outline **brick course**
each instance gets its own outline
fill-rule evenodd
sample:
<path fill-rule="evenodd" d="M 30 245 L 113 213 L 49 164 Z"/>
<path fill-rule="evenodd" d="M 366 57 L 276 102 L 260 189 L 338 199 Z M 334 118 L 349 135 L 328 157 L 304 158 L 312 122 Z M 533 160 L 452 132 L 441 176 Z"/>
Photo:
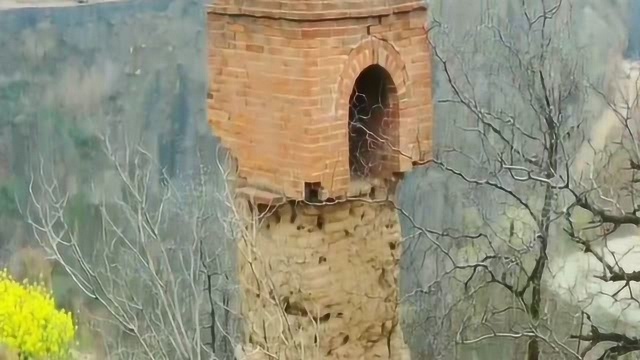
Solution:
<path fill-rule="evenodd" d="M 426 20 L 426 9 L 421 1 L 404 0 L 328 1 L 219 0 L 209 10 L 209 68 L 210 80 L 209 123 L 215 133 L 238 160 L 240 176 L 250 185 L 295 199 L 304 198 L 304 182 L 319 182 L 330 197 L 346 197 L 350 181 L 348 115 L 350 97 L 356 78 L 370 65 L 379 64 L 389 73 L 393 85 L 390 133 L 391 146 L 399 151 L 381 154 L 379 175 L 386 177 L 392 173 L 410 171 L 413 162 L 430 156 L 433 112 L 430 53 L 423 25 Z"/>

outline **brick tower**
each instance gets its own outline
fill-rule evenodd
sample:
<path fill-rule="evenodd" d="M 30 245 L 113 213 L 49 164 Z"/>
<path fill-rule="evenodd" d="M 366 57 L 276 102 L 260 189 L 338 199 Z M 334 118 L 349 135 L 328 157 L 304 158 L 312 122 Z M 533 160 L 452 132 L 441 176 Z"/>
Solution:
<path fill-rule="evenodd" d="M 432 117 L 431 60 L 425 29 L 426 9 L 423 0 L 217 0 L 208 10 L 209 40 L 209 125 L 238 163 L 237 195 L 250 195 L 249 205 L 259 205 L 261 219 L 239 239 L 239 282 L 243 297 L 240 312 L 244 320 L 245 359 L 408 359 L 408 353 L 400 328 L 399 263 L 402 240 L 398 216 L 393 203 L 360 201 L 391 193 L 402 174 L 431 156 Z"/>
<path fill-rule="evenodd" d="M 209 124 L 236 159 L 239 167 L 240 190 L 257 191 L 270 201 L 275 198 L 301 200 L 343 199 L 353 195 L 352 188 L 361 180 L 391 180 L 410 170 L 415 162 L 430 156 L 432 130 L 431 73 L 430 52 L 425 34 L 426 8 L 423 0 L 216 0 L 209 10 L 210 83 Z"/>

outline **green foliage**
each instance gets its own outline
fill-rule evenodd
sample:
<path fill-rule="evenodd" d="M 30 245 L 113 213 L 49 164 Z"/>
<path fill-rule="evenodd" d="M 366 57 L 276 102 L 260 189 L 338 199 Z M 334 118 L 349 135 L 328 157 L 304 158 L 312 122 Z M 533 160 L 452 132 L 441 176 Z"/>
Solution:
<path fill-rule="evenodd" d="M 93 134 L 91 134 L 85 131 L 78 126 L 69 121 L 65 121 L 60 119 L 57 124 L 64 133 L 63 134 L 73 146 L 77 154 L 82 161 L 90 162 L 95 160 L 102 154 L 101 141 L 99 137 Z"/>
<path fill-rule="evenodd" d="M 25 117 L 19 116 L 24 109 L 25 93 L 27 91 L 29 84 L 25 79 L 20 81 L 15 81 L 8 84 L 0 84 L 0 108 L 2 108 L 2 114 L 0 114 L 0 128 L 4 126 L 14 124 Z"/>
<path fill-rule="evenodd" d="M 0 217 L 18 218 L 20 214 L 18 203 L 26 197 L 27 189 L 27 182 L 25 179 L 15 178 L 15 177 L 4 185 L 0 185 Z"/>
<path fill-rule="evenodd" d="M 54 166 L 63 173 L 77 176 L 81 182 L 87 181 L 96 175 L 104 165 L 104 154 L 100 138 L 82 125 L 78 120 L 60 111 L 47 109 L 42 109 L 38 114 L 40 133 L 37 145 L 39 154 L 46 154 L 52 157 L 44 161 Z M 73 164 L 73 167 L 68 167 L 68 164 Z"/>
<path fill-rule="evenodd" d="M 65 216 L 69 224 L 74 227 L 78 226 L 86 228 L 88 230 L 95 229 L 99 229 L 100 211 L 97 205 L 93 204 L 90 200 L 86 192 L 82 191 L 70 197 L 65 208 Z M 84 234 L 88 236 L 95 236 L 95 234 Z"/>

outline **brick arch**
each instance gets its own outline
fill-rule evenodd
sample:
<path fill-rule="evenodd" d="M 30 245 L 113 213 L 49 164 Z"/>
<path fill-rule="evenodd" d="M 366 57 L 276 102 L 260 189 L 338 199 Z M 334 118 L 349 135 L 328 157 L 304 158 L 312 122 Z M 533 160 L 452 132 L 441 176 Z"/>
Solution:
<path fill-rule="evenodd" d="M 400 54 L 389 42 L 372 37 L 363 41 L 359 44 L 350 52 L 349 57 L 343 70 L 339 78 L 338 91 L 338 97 L 335 111 L 339 118 L 344 118 L 349 96 L 357 78 L 361 72 L 371 65 L 380 65 L 390 74 L 397 89 L 398 97 L 400 103 L 407 98 L 407 91 L 408 75 L 405 64 Z"/>
<path fill-rule="evenodd" d="M 352 50 L 340 76 L 338 82 L 338 95 L 335 106 L 336 119 L 345 125 L 343 140 L 348 145 L 343 148 L 349 148 L 350 143 L 349 122 L 349 105 L 353 89 L 359 76 L 373 65 L 378 65 L 385 70 L 392 82 L 392 89 L 389 94 L 391 98 L 391 108 L 388 113 L 392 123 L 388 134 L 389 142 L 385 147 L 389 150 L 382 165 L 380 175 L 386 177 L 391 175 L 390 172 L 400 171 L 400 154 L 396 151 L 389 151 L 400 147 L 399 135 L 400 131 L 400 120 L 402 116 L 401 104 L 405 102 L 409 97 L 407 85 L 409 83 L 407 70 L 400 54 L 389 42 L 372 37 L 363 41 Z M 342 159 L 349 159 L 351 156 L 341 156 Z"/>

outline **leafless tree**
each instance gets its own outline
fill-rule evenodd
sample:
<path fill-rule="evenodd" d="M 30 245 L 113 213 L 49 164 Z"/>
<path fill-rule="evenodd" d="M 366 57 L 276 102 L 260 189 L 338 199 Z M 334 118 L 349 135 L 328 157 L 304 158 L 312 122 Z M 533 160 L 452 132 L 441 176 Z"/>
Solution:
<path fill-rule="evenodd" d="M 502 344 L 511 341 L 521 344 L 528 360 L 559 358 L 586 358 L 611 359 L 640 349 L 633 327 L 607 326 L 602 319 L 612 316 L 617 322 L 631 321 L 626 313 L 615 313 L 594 305 L 600 292 L 613 303 L 639 309 L 632 283 L 640 280 L 639 271 L 628 270 L 632 263 L 620 261 L 626 254 L 613 246 L 612 239 L 623 228 L 632 232 L 632 238 L 640 245 L 635 228 L 640 222 L 635 198 L 639 158 L 636 122 L 638 71 L 633 65 L 610 72 L 615 75 L 624 74 L 625 79 L 610 82 L 625 88 L 603 89 L 602 83 L 588 77 L 583 49 L 575 48 L 570 23 L 573 4 L 567 0 L 514 1 L 507 21 L 483 15 L 480 26 L 453 41 L 448 34 L 455 30 L 436 20 L 429 30 L 433 53 L 447 94 L 438 107 L 459 116 L 456 131 L 465 138 L 476 140 L 467 144 L 441 144 L 435 157 L 424 164 L 443 171 L 469 193 L 463 207 L 463 220 L 453 228 L 439 229 L 424 227 L 411 220 L 414 228 L 434 245 L 433 250 L 442 253 L 444 269 L 433 285 L 446 283 L 445 291 L 461 291 L 459 298 L 447 302 L 449 307 L 441 316 L 449 321 L 457 344 L 467 345 L 483 343 Z M 585 274 L 573 288 L 565 286 L 571 271 L 562 266 L 571 254 L 600 264 L 601 274 Z M 605 140 L 606 146 L 594 145 L 594 130 L 603 117 L 616 129 Z M 590 281 L 595 275 L 599 282 L 619 282 L 618 290 L 610 291 L 606 286 L 594 291 Z M 590 116 L 588 109 L 596 102 L 602 104 L 600 117 Z M 418 291 L 429 293 L 432 289 L 427 287 Z M 443 358 L 457 357 L 448 352 Z M 585 153 L 593 154 L 585 161 Z"/>
<path fill-rule="evenodd" d="M 105 154 L 114 170 L 116 182 L 123 194 L 119 199 L 96 195 L 99 228 L 90 239 L 78 231 L 78 225 L 69 219 L 67 209 L 69 198 L 45 163 L 33 177 L 30 188 L 31 200 L 28 208 L 23 211 L 37 239 L 67 272 L 85 295 L 100 307 L 102 316 L 97 322 L 103 332 L 108 358 L 128 359 L 232 359 L 239 329 L 235 300 L 236 288 L 234 276 L 234 240 L 241 226 L 231 210 L 234 204 L 226 179 L 229 175 L 226 164 L 219 162 L 214 169 L 202 168 L 195 180 L 179 186 L 168 180 L 161 185 L 154 181 L 160 167 L 142 146 L 132 146 L 129 142 L 114 144 L 110 136 L 104 136 L 103 141 Z"/>

